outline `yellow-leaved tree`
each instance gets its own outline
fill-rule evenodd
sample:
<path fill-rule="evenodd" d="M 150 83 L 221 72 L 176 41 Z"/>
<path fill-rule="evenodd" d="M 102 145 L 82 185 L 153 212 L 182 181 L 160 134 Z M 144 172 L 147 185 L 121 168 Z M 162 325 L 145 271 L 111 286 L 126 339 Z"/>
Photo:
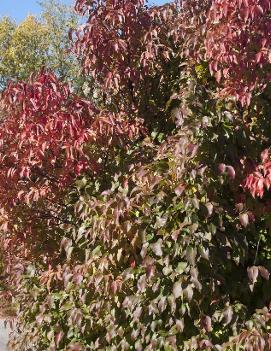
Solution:
<path fill-rule="evenodd" d="M 39 71 L 44 66 L 52 70 L 62 80 L 72 80 L 75 88 L 83 84 L 79 66 L 74 56 L 69 49 L 69 39 L 68 34 L 69 30 L 77 27 L 78 23 L 78 17 L 71 7 L 62 4 L 57 0 L 46 0 L 41 3 L 42 9 L 42 14 L 38 17 L 29 14 L 21 23 L 17 23 L 10 18 L 4 16 L 0 21 L 0 90 L 4 89 L 8 80 L 25 80 L 32 74 Z"/>

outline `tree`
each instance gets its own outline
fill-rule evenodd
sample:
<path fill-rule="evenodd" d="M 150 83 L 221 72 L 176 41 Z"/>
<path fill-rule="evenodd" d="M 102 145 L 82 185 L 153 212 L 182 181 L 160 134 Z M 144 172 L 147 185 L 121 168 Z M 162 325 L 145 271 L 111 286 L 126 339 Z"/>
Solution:
<path fill-rule="evenodd" d="M 1 31 L 0 30 L 1 36 L 0 40 L 1 46 L 1 50 L 2 54 L 1 61 L 1 85 L 3 86 L 8 76 L 4 77 L 3 75 L 3 71 L 6 70 L 7 63 L 8 59 L 7 56 L 7 52 L 11 38 L 11 34 L 14 30 L 15 24 L 8 18 L 3 18 L 0 25 Z"/>
<path fill-rule="evenodd" d="M 75 28 L 78 24 L 78 18 L 74 12 L 67 6 L 62 5 L 55 1 L 45 1 L 41 4 L 43 9 L 40 19 L 30 15 L 22 23 L 17 24 L 8 18 L 3 18 L 0 23 L 1 28 L 1 36 L 0 41 L 1 45 L 0 66 L 1 85 L 3 89 L 10 79 L 17 81 L 28 79 L 31 74 L 39 72 L 45 66 L 52 69 L 59 78 L 68 81 L 73 81 L 74 87 L 80 89 L 83 84 L 84 80 L 81 76 L 79 85 L 79 67 L 74 56 L 69 49 L 69 38 L 68 34 L 70 29 Z M 78 84 L 75 83 L 78 78 Z"/>
<path fill-rule="evenodd" d="M 1 43 L 3 46 L 3 50 L 1 50 L 1 71 L 0 71 L 2 83 L 5 85 L 7 79 L 26 79 L 32 73 L 40 69 L 45 63 L 45 57 L 48 49 L 47 30 L 40 24 L 37 21 L 33 16 L 29 16 L 21 24 L 17 26 L 8 18 L 3 18 L 1 22 L 2 34 Z"/>
<path fill-rule="evenodd" d="M 42 10 L 41 17 L 41 21 L 44 26 L 48 28 L 49 55 L 46 62 L 46 66 L 52 70 L 61 79 L 70 82 L 75 91 L 80 91 L 81 94 L 85 92 L 82 89 L 87 86 L 87 79 L 83 76 L 81 67 L 76 57 L 71 50 L 70 45 L 69 32 L 76 29 L 79 24 L 79 17 L 71 7 L 63 4 L 56 0 L 43 0 L 41 3 Z"/>

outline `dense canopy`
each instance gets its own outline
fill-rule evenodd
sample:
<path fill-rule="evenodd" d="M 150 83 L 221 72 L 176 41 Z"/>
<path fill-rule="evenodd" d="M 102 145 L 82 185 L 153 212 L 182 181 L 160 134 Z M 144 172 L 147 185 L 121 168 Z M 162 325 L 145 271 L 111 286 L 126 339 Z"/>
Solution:
<path fill-rule="evenodd" d="M 76 0 L 75 9 L 84 22 L 76 30 L 72 25 L 69 33 L 70 57 L 68 78 L 51 65 L 35 70 L 32 75 L 12 77 L 1 94 L 0 161 L 0 212 L 3 270 L 6 276 L 2 295 L 14 303 L 17 313 L 10 344 L 15 351 L 152 350 L 235 350 L 260 351 L 271 350 L 271 288 L 269 280 L 271 265 L 271 195 L 271 132 L 270 39 L 271 29 L 270 16 L 271 0 L 178 0 L 162 6 L 150 6 L 142 0 Z M 7 32 L 15 25 L 5 19 L 3 23 Z M 70 69 L 72 62 L 80 62 L 80 71 Z M 0 35 L 0 48 L 7 38 Z"/>

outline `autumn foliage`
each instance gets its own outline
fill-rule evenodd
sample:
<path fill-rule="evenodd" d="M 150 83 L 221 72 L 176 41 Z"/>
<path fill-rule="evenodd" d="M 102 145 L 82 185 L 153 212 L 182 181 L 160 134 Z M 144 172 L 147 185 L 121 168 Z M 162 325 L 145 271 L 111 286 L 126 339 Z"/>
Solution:
<path fill-rule="evenodd" d="M 4 193 L 16 203 L 17 199 L 29 203 L 49 194 L 54 195 L 57 189 L 61 189 L 69 185 L 77 176 L 88 171 L 96 174 L 99 170 L 94 149 L 93 153 L 86 148 L 93 144 L 97 147 L 108 147 L 113 144 L 123 144 L 126 140 L 133 140 L 139 133 L 139 127 L 132 122 L 122 114 L 116 116 L 106 111 L 101 111 L 90 102 L 72 94 L 69 87 L 65 84 L 61 84 L 51 72 L 42 72 L 29 83 L 11 83 L 3 93 L 2 102 L 5 115 L 1 128 L 1 178 L 5 183 L 4 187 L 9 185 L 9 191 Z M 5 205 L 6 201 L 2 199 L 1 203 Z"/>
<path fill-rule="evenodd" d="M 150 7 L 141 0 L 76 0 L 75 9 L 87 21 L 70 35 L 72 51 L 82 63 L 82 78 L 91 78 L 93 99 L 74 94 L 72 85 L 61 82 L 50 70 L 44 69 L 26 82 L 10 82 L 1 96 L 0 165 L 1 241 L 4 253 L 3 258 L 7 278 L 4 293 L 12 298 L 18 310 L 15 327 L 10 343 L 14 350 L 137 350 L 271 350 L 270 228 L 271 142 L 269 70 L 270 66 L 270 0 L 235 0 L 178 1 L 158 7 Z"/>
<path fill-rule="evenodd" d="M 235 96 L 243 105 L 249 104 L 252 98 L 253 94 L 264 89 L 270 78 L 269 68 L 271 60 L 270 53 L 270 38 L 269 36 L 271 23 L 270 14 L 270 1 L 266 0 L 258 1 L 260 0 L 243 1 L 241 0 L 231 1 L 218 0 L 213 2 L 208 15 L 208 30 L 206 38 L 206 51 L 209 62 L 210 71 L 214 73 L 218 82 L 224 82 L 224 89 L 221 91 L 225 94 Z"/>

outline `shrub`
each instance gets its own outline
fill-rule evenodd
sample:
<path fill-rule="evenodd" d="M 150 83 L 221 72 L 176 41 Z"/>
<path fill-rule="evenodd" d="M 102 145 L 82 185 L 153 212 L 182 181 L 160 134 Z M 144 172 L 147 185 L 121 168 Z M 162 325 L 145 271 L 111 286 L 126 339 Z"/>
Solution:
<path fill-rule="evenodd" d="M 44 71 L 27 83 L 10 84 L 1 99 L 4 109 L 1 133 L 1 186 L 2 242 L 7 251 L 6 268 L 13 285 L 13 295 L 19 305 L 17 327 L 10 344 L 16 350 L 214 350 L 266 350 L 270 348 L 270 238 L 269 153 L 270 141 L 270 113 L 267 60 L 263 63 L 264 71 L 250 55 L 250 47 L 237 36 L 244 31 L 257 52 L 258 35 L 265 36 L 266 30 L 255 33 L 261 25 L 266 29 L 269 3 L 260 1 L 231 3 L 226 1 L 188 1 L 150 8 L 141 1 L 95 1 L 77 0 L 75 7 L 86 19 L 86 24 L 73 34 L 74 49 L 81 59 L 85 73 L 94 76 L 98 96 L 95 104 L 76 96 L 51 73 Z M 252 67 L 253 83 L 246 67 Z M 226 57 L 219 55 L 224 46 L 227 53 Z M 261 153 L 262 164 L 257 167 Z M 233 49 L 237 53 L 231 61 Z"/>

